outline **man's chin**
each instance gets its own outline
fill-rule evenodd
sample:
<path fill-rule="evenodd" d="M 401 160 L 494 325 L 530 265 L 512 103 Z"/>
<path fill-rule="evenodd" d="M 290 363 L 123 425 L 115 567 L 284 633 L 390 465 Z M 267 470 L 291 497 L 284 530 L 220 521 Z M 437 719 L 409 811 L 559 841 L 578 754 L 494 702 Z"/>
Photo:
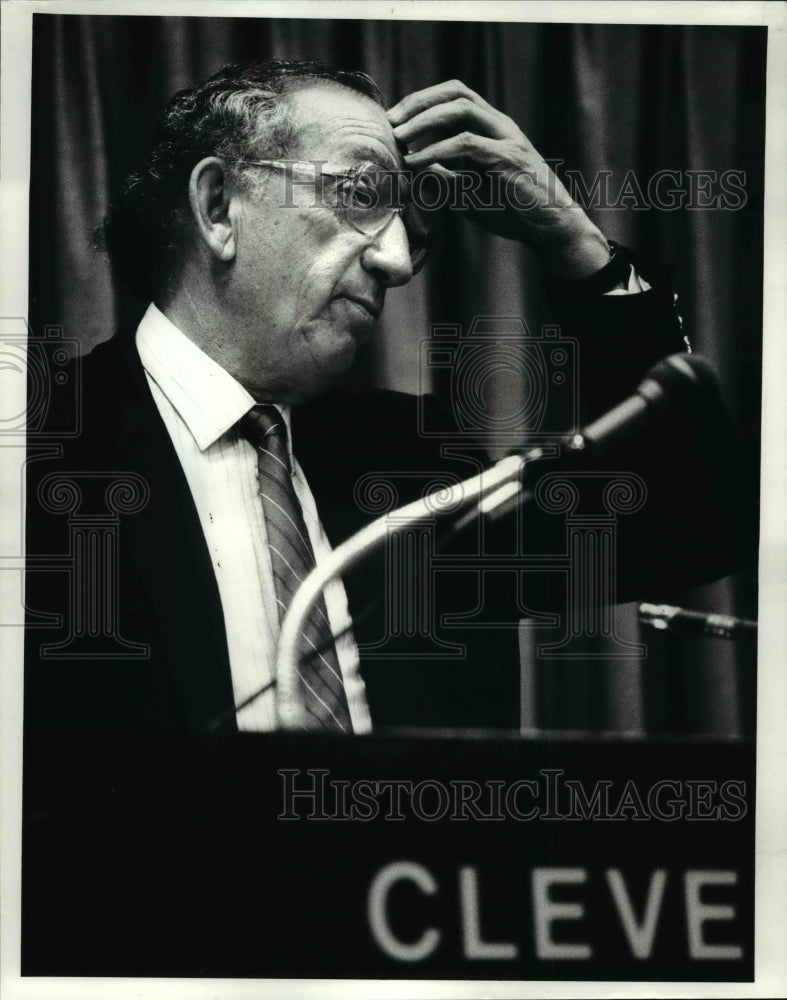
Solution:
<path fill-rule="evenodd" d="M 360 343 L 354 342 L 340 351 L 331 354 L 320 367 L 317 374 L 317 380 L 331 384 L 349 371 L 352 367 L 356 359 Z"/>
<path fill-rule="evenodd" d="M 371 336 L 373 329 L 374 323 L 368 322 L 364 324 L 360 323 L 345 327 L 342 331 L 332 332 L 331 337 L 315 344 L 312 353 L 315 366 L 319 371 L 330 377 L 337 377 L 345 373 L 353 365 L 359 349 Z"/>
<path fill-rule="evenodd" d="M 333 344 L 331 350 L 322 350 L 317 356 L 313 355 L 308 370 L 302 369 L 297 380 L 297 387 L 294 394 L 297 398 L 291 398 L 293 403 L 305 402 L 325 393 L 353 366 L 360 342 L 348 334 L 341 342 Z"/>

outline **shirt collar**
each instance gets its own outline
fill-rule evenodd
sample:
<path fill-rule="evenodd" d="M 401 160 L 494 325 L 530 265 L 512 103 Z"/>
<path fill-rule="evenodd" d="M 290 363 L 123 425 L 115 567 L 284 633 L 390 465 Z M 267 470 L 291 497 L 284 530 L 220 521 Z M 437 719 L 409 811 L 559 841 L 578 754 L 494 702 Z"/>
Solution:
<path fill-rule="evenodd" d="M 191 434 L 200 451 L 205 451 L 236 424 L 257 402 L 240 383 L 175 326 L 155 305 L 151 304 L 140 322 L 136 335 L 136 345 L 144 370 L 165 396 Z M 288 432 L 288 446 L 291 451 L 290 407 L 277 405 L 286 423 Z"/>

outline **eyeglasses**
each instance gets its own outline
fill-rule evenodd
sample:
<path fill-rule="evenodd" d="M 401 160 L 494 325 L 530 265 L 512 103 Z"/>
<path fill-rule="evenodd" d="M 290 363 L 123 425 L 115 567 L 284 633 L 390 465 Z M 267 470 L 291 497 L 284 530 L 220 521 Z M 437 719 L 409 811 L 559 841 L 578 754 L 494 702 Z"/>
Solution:
<path fill-rule="evenodd" d="M 378 236 L 397 216 L 402 218 L 407 233 L 412 270 L 416 274 L 422 267 L 428 254 L 428 244 L 425 227 L 416 227 L 410 197 L 410 178 L 406 171 L 387 169 L 370 162 L 347 168 L 319 161 L 309 162 L 278 160 L 258 160 L 238 159 L 239 163 L 287 172 L 293 176 L 303 177 L 314 184 L 315 195 L 319 192 L 319 204 L 337 210 L 348 225 L 357 232 L 368 237 Z M 324 179 L 337 182 L 331 186 L 325 184 Z"/>

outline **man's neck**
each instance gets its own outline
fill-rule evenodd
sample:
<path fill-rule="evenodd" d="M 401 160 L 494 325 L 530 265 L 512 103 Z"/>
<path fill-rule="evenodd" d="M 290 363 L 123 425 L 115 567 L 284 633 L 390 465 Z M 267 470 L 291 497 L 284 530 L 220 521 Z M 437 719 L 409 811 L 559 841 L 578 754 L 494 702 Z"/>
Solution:
<path fill-rule="evenodd" d="M 181 284 L 173 295 L 166 300 L 155 303 L 164 316 L 182 333 L 256 397 L 253 387 L 247 384 L 241 375 L 243 367 L 236 355 L 239 331 L 228 316 L 226 309 L 221 308 L 210 296 L 195 295 L 186 284 Z"/>
<path fill-rule="evenodd" d="M 176 292 L 165 300 L 156 300 L 155 305 L 169 321 L 206 353 L 221 364 L 220 359 L 216 357 L 213 346 L 216 342 L 216 334 L 223 322 L 211 303 L 196 299 L 185 285 L 181 285 Z"/>
<path fill-rule="evenodd" d="M 252 367 L 239 351 L 239 345 L 244 343 L 242 321 L 227 312 L 226 307 L 209 295 L 197 294 L 189 288 L 188 283 L 181 283 L 176 291 L 168 298 L 155 303 L 160 312 L 182 333 L 245 388 L 256 401 L 280 404 L 289 402 L 287 394 L 275 385 L 270 385 L 263 380 L 259 385 L 248 381 Z"/>

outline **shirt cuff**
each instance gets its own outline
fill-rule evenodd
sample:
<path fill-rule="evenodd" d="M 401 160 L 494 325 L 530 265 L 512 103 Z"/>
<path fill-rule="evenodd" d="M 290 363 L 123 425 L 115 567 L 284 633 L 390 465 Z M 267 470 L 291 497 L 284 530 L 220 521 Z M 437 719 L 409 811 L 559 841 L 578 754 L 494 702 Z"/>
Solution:
<path fill-rule="evenodd" d="M 603 294 L 606 296 L 635 294 L 645 292 L 651 289 L 651 285 L 646 280 L 640 276 L 633 265 L 630 265 L 629 275 L 626 287 L 617 287 Z"/>

